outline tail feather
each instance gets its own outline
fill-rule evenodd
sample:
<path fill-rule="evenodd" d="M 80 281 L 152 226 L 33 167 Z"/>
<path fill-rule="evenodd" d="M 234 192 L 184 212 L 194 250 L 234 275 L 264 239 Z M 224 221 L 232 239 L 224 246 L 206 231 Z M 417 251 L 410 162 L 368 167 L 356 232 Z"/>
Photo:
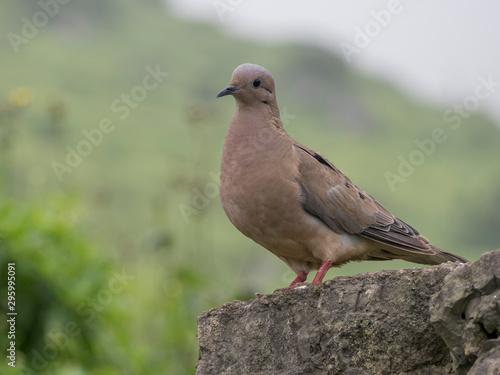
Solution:
<path fill-rule="evenodd" d="M 462 257 L 445 251 L 433 245 L 430 245 L 430 251 L 426 252 L 420 251 L 413 251 L 390 247 L 386 247 L 371 251 L 368 255 L 367 260 L 388 260 L 399 259 L 419 264 L 434 265 L 449 262 L 453 262 L 468 263 L 469 261 Z"/>
<path fill-rule="evenodd" d="M 431 245 L 431 249 L 435 252 L 435 255 L 431 255 L 430 257 L 437 262 L 433 264 L 438 264 L 448 262 L 452 262 L 469 263 L 469 260 L 466 259 L 462 257 L 445 251 L 433 245 Z"/>

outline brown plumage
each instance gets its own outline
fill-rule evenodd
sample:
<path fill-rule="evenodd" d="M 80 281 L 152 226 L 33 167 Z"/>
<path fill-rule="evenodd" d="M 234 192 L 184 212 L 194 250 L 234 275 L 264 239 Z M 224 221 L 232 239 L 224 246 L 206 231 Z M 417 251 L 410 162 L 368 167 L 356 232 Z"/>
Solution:
<path fill-rule="evenodd" d="M 233 95 L 236 101 L 236 109 L 226 136 L 222 159 L 220 193 L 223 207 L 227 215 L 236 228 L 283 260 L 298 276 L 289 286 L 295 286 L 304 281 L 311 270 L 319 270 L 313 282 L 321 282 L 328 269 L 333 266 L 339 266 L 349 261 L 401 259 L 422 264 L 437 264 L 449 261 L 468 262 L 463 258 L 446 252 L 434 246 L 414 228 L 391 214 L 378 202 L 356 185 L 329 161 L 318 153 L 292 139 L 285 131 L 280 119 L 273 77 L 265 68 L 253 64 L 242 64 L 234 70 L 230 84 L 216 96 Z"/>

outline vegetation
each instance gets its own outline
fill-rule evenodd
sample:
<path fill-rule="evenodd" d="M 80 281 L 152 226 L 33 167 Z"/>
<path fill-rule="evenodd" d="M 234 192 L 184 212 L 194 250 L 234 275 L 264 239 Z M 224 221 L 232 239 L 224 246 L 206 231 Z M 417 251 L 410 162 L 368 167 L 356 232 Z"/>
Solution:
<path fill-rule="evenodd" d="M 196 318 L 202 311 L 234 299 L 250 299 L 255 292 L 270 292 L 293 279 L 287 266 L 236 231 L 224 215 L 217 194 L 220 157 L 225 132 L 235 106 L 231 100 L 215 101 L 215 94 L 228 83 L 232 70 L 242 62 L 256 62 L 274 73 L 284 123 L 293 137 L 321 152 L 398 216 L 417 227 L 438 246 L 474 260 L 500 243 L 498 208 L 500 186 L 498 129 L 480 113 L 472 113 L 456 131 L 443 119 L 444 109 L 413 101 L 386 84 L 352 71 L 341 59 L 316 48 L 299 45 L 262 45 L 221 33 L 215 27 L 176 19 L 157 0 L 87 1 L 62 4 L 29 39 L 22 26 L 42 10 L 38 2 L 21 0 L 3 4 L 0 14 L 0 35 L 17 34 L 27 40 L 13 47 L 12 36 L 0 39 L 2 67 L 0 78 L 0 280 L 6 280 L 7 262 L 16 263 L 17 330 L 16 335 L 16 368 L 8 369 L 11 374 L 193 374 L 197 357 Z M 391 190 L 385 172 L 397 173 L 402 160 L 418 149 L 415 140 L 429 139 L 436 128 L 442 128 L 447 138 Z M 364 262 L 329 272 L 329 276 L 413 265 L 400 262 L 372 263 Z M 7 283 L 0 284 L 2 307 L 6 310 Z M 1 335 L 2 348 L 8 347 L 7 335 Z"/>

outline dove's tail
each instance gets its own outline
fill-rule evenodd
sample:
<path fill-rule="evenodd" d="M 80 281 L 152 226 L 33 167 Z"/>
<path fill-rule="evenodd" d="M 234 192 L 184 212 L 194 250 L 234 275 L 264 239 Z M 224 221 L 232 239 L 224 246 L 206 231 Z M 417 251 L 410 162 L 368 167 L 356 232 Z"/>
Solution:
<path fill-rule="evenodd" d="M 430 264 L 439 264 L 447 262 L 453 262 L 468 263 L 470 262 L 466 259 L 457 255 L 450 253 L 447 252 L 433 245 L 431 245 L 431 249 L 436 253 L 433 255 L 429 255 L 429 261 L 434 262 L 432 263 L 427 263 Z"/>
<path fill-rule="evenodd" d="M 423 251 L 416 249 L 404 249 L 386 246 L 370 251 L 367 255 L 367 260 L 384 260 L 399 259 L 420 264 L 433 265 L 437 265 L 442 263 L 451 262 L 469 263 L 469 261 L 462 257 L 445 251 L 429 243 L 428 242 L 429 250 Z"/>

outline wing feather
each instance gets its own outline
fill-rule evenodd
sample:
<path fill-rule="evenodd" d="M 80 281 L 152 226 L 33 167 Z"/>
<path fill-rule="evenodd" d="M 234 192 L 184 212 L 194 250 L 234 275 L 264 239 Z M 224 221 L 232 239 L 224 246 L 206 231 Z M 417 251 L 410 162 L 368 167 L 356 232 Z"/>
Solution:
<path fill-rule="evenodd" d="M 318 153 L 300 144 L 294 144 L 300 159 L 299 172 L 304 210 L 319 218 L 335 232 L 357 234 L 389 246 L 412 252 L 432 255 L 436 253 L 428 240 L 421 236 L 417 229 L 391 214 L 376 200 L 354 184 L 338 169 L 330 162 Z"/>

